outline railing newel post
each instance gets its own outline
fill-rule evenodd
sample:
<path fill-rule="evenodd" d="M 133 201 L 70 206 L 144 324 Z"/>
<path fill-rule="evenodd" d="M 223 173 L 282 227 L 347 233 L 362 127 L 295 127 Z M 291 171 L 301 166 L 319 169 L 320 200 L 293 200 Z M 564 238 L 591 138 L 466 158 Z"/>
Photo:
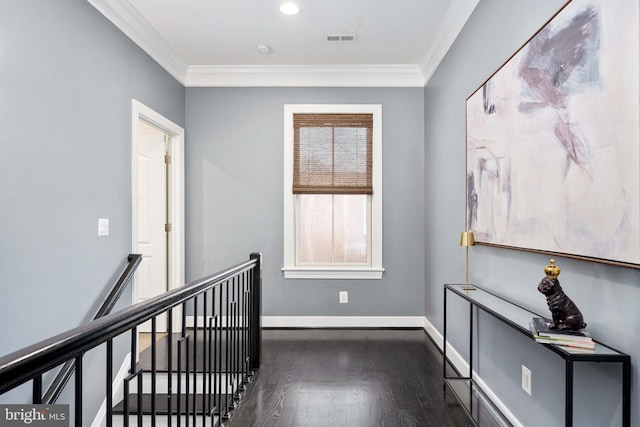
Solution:
<path fill-rule="evenodd" d="M 254 268 L 253 280 L 251 285 L 252 289 L 251 294 L 251 338 L 250 336 L 251 342 L 250 369 L 255 371 L 259 369 L 261 365 L 261 340 L 262 333 L 261 310 L 261 298 L 262 276 L 262 253 L 250 253 L 250 259 L 257 260 L 257 264 Z"/>

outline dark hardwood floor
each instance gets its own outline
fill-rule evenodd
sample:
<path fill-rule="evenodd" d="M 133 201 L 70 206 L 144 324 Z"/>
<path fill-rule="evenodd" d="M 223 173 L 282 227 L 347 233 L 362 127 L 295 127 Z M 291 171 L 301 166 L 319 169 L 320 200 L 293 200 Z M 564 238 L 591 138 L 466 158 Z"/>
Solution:
<path fill-rule="evenodd" d="M 263 330 L 262 366 L 228 422 L 226 427 L 323 427 L 327 426 L 360 427 L 386 426 L 453 427 L 472 425 L 455 401 L 443 393 L 442 366 L 442 355 L 423 330 L 289 330 Z M 484 416 L 481 426 L 491 427 L 500 425 L 490 416 Z"/>

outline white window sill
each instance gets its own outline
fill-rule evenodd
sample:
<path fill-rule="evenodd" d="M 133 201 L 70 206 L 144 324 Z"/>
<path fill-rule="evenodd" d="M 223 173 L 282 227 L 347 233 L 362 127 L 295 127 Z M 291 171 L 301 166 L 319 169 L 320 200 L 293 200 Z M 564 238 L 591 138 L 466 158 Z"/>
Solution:
<path fill-rule="evenodd" d="M 281 269 L 283 270 L 285 279 L 360 279 L 375 280 L 382 279 L 384 268 L 358 267 L 345 267 L 341 268 L 331 267 L 285 267 Z"/>

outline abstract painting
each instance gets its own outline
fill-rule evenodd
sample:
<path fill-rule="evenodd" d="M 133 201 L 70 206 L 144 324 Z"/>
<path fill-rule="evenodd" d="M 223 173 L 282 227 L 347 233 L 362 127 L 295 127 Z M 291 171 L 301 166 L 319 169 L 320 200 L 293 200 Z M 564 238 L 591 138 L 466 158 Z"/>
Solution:
<path fill-rule="evenodd" d="M 626 0 L 573 0 L 565 5 L 553 18 L 476 91 L 467 100 L 467 229 L 473 231 L 478 243 L 613 261 L 636 266 L 640 264 L 640 46 L 638 1 Z"/>

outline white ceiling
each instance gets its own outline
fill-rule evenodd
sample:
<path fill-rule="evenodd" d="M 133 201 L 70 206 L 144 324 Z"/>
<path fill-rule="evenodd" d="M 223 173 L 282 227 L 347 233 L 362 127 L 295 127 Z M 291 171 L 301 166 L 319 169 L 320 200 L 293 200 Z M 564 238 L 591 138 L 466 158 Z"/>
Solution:
<path fill-rule="evenodd" d="M 284 15 L 278 9 L 283 0 L 87 0 L 92 4 L 179 81 L 188 86 L 424 86 L 466 22 L 479 0 L 296 0 L 301 12 L 293 16 Z M 356 42 L 327 42 L 328 35 L 356 35 Z M 270 54 L 257 53 L 256 46 L 266 44 L 273 50 Z"/>

